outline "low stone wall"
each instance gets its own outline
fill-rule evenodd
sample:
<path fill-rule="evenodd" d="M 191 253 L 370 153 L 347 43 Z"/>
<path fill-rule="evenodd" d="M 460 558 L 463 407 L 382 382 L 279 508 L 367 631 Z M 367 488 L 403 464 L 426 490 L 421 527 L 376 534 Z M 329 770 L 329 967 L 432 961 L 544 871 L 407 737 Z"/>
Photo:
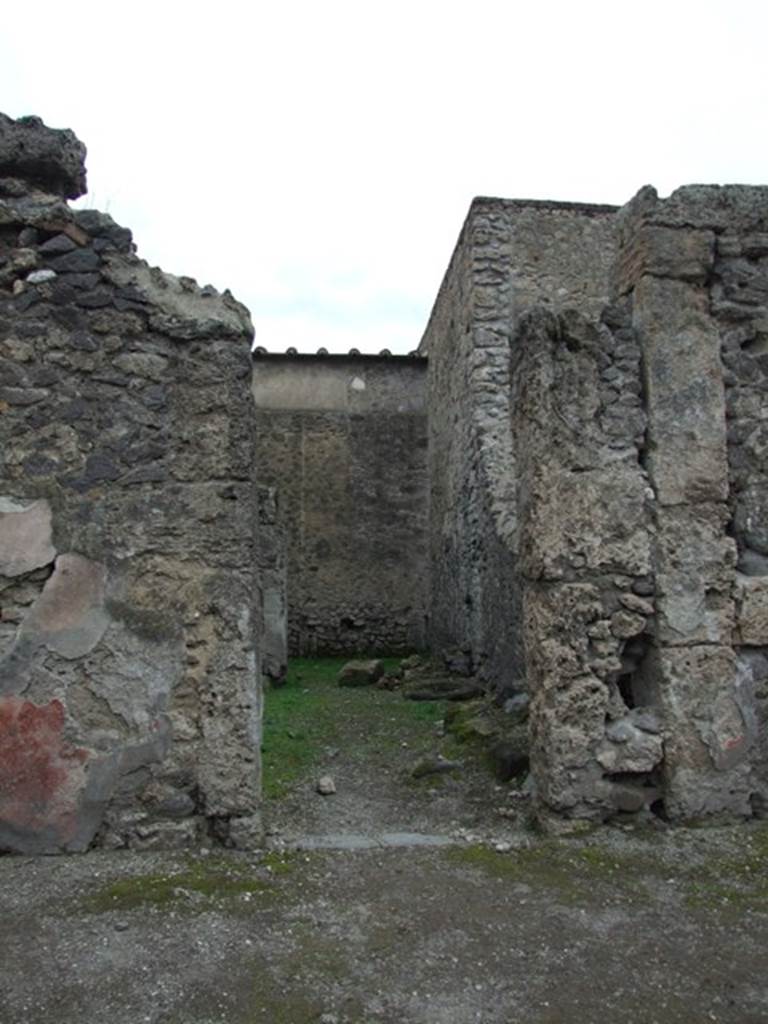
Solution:
<path fill-rule="evenodd" d="M 253 414 L 248 388 L 251 324 L 246 310 L 229 296 L 149 267 L 135 256 L 130 232 L 96 211 L 71 211 L 64 198 L 84 191 L 83 146 L 69 133 L 52 132 L 34 118 L 16 122 L 0 119 L 0 733 L 0 850 L 40 853 L 83 850 L 92 844 L 141 847 L 192 844 L 206 835 L 240 846 L 258 839 L 260 711 L 256 640 L 259 629 L 254 576 Z"/>
<path fill-rule="evenodd" d="M 424 646 L 427 490 L 426 465 L 425 363 L 412 357 L 254 355 L 253 390 L 256 412 L 255 461 L 260 482 L 277 490 L 287 549 L 288 643 L 291 654 L 414 650 Z"/>

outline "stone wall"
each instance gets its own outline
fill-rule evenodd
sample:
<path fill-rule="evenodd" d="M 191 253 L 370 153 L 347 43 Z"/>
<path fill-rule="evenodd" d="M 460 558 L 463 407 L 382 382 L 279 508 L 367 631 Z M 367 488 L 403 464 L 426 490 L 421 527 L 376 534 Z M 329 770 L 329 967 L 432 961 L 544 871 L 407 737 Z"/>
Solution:
<path fill-rule="evenodd" d="M 662 757 L 660 717 L 629 692 L 648 645 L 653 609 L 651 567 L 652 502 L 641 463 L 646 423 L 639 396 L 639 348 L 627 306 L 608 307 L 599 322 L 568 310 L 557 315 L 537 308 L 522 318 L 512 344 L 513 447 L 516 453 L 520 575 L 527 681 L 530 692 L 531 765 L 536 782 L 539 819 L 552 827 L 559 815 L 591 820 L 650 807 L 660 796 L 654 773 Z"/>
<path fill-rule="evenodd" d="M 70 132 L 52 132 L 35 119 L 0 119 L 0 758 L 0 850 L 42 853 L 83 850 L 92 844 L 143 847 L 192 844 L 207 836 L 244 846 L 258 839 L 260 711 L 256 638 L 260 628 L 254 573 L 253 415 L 248 386 L 251 324 L 246 310 L 227 294 L 150 268 L 135 256 L 130 232 L 96 211 L 72 211 L 64 200 L 85 191 L 84 148 Z"/>
<path fill-rule="evenodd" d="M 643 352 L 644 382 L 649 422 L 647 470 L 656 498 L 656 535 L 654 549 L 658 615 L 652 691 L 666 722 L 664 770 L 667 808 L 673 817 L 689 819 L 750 814 L 753 809 L 767 807 L 766 744 L 768 621 L 768 515 L 765 441 L 768 400 L 768 188 L 686 187 L 660 202 L 652 189 L 643 190 L 622 213 L 623 242 L 619 286 L 630 298 Z"/>
<path fill-rule="evenodd" d="M 256 355 L 253 363 L 253 392 L 257 412 L 255 454 L 260 482 L 277 490 L 287 547 L 289 649 L 292 654 L 412 650 L 424 646 L 427 493 L 426 466 L 425 363 L 416 357 Z"/>
<path fill-rule="evenodd" d="M 473 668 L 499 691 L 510 692 L 526 686 L 522 646 L 522 616 L 517 553 L 518 520 L 515 459 L 511 434 L 510 345 L 516 324 L 534 304 L 557 310 L 574 304 L 590 313 L 600 309 L 607 297 L 615 245 L 614 208 L 564 203 L 483 199 L 473 201 L 419 349 L 429 357 L 430 505 L 430 557 L 431 561 L 430 646 L 438 652 L 461 647 L 470 657 Z"/>
<path fill-rule="evenodd" d="M 262 629 L 260 648 L 262 676 L 266 682 L 279 685 L 285 681 L 288 661 L 287 636 L 287 617 L 288 613 L 287 588 L 286 541 L 282 521 L 279 496 L 275 488 L 259 487 L 257 494 L 257 546 L 256 551 L 257 585 L 260 597 Z"/>
<path fill-rule="evenodd" d="M 421 347 L 429 356 L 432 596 L 430 641 L 438 650 L 462 645 L 499 695 L 527 686 L 531 696 L 531 760 L 539 818 L 553 829 L 570 820 L 603 820 L 618 813 L 658 813 L 678 821 L 733 819 L 764 811 L 766 803 L 766 703 L 768 660 L 765 421 L 768 321 L 768 189 L 737 187 L 684 188 L 664 202 L 646 188 L 624 210 L 476 200 L 464 227 Z"/>
<path fill-rule="evenodd" d="M 289 654 L 458 649 L 499 700 L 522 689 L 530 694 L 531 765 L 538 818 L 553 830 L 624 814 L 660 814 L 673 821 L 718 821 L 768 813 L 768 188 L 695 186 L 661 200 L 646 187 L 624 208 L 483 199 L 473 202 L 416 357 L 248 354 L 252 331 L 247 311 L 227 294 L 150 268 L 136 257 L 130 232 L 96 211 L 72 211 L 65 202 L 85 190 L 84 146 L 71 134 L 0 116 L 0 852 L 55 853 L 91 846 L 190 846 L 204 837 L 243 847 L 259 840 L 261 676 L 281 682 Z"/>

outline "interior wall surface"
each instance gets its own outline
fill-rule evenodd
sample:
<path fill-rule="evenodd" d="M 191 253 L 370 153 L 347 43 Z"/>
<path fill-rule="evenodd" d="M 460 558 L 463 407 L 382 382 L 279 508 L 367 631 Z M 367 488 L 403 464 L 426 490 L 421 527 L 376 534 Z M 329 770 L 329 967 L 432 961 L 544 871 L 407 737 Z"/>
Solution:
<path fill-rule="evenodd" d="M 510 344 L 518 323 L 528 309 L 540 304 L 554 311 L 572 306 L 593 314 L 606 302 L 616 246 L 614 207 L 479 198 L 473 202 L 437 298 L 419 350 L 429 357 L 428 396 L 430 443 L 430 551 L 431 581 L 429 643 L 436 652 L 460 648 L 470 655 L 473 668 L 501 694 L 525 688 L 521 594 L 519 582 L 516 460 L 511 433 Z"/>
<path fill-rule="evenodd" d="M 84 190 L 83 147 L 70 133 L 52 132 L 35 119 L 0 123 L 0 166 L 12 178 L 0 179 L 0 786 L 0 850 L 39 854 L 83 850 L 92 845 L 143 848 L 194 845 L 211 838 L 246 847 L 259 839 L 260 693 L 256 660 L 259 612 L 254 576 L 253 413 L 249 392 L 251 324 L 246 310 L 229 296 L 149 267 L 136 257 L 130 232 L 94 210 L 72 211 L 65 199 Z"/>
<path fill-rule="evenodd" d="M 261 484 L 277 489 L 287 551 L 288 645 L 291 654 L 414 650 L 424 647 L 427 580 L 426 534 L 428 493 L 426 447 L 425 360 L 414 357 L 256 355 L 253 362 L 253 393 L 256 410 L 255 459 Z"/>

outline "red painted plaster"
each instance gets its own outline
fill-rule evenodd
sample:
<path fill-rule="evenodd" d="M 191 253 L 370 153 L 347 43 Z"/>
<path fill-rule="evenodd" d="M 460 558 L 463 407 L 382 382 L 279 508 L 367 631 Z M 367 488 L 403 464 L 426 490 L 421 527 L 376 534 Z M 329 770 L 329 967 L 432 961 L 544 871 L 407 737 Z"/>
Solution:
<path fill-rule="evenodd" d="M 58 699 L 41 706 L 14 696 L 0 700 L 0 821 L 27 831 L 51 829 L 63 845 L 74 835 L 79 794 L 85 785 L 84 765 L 88 758 L 88 752 L 64 742 L 65 708 Z"/>

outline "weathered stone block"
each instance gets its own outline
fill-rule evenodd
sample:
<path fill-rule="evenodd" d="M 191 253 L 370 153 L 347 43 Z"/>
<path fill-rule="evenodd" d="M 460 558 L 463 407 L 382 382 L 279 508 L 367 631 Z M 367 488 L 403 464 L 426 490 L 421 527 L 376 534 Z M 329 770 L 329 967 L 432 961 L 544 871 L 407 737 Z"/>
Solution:
<path fill-rule="evenodd" d="M 530 675 L 529 686 L 533 692 L 537 686 L 555 686 L 563 679 L 584 675 L 589 669 L 589 647 L 588 630 L 602 615 L 602 605 L 599 588 L 589 583 L 528 587 L 524 596 L 524 635 Z"/>
<path fill-rule="evenodd" d="M 372 686 L 384 674 L 384 664 L 380 659 L 347 662 L 338 673 L 337 681 L 339 686 L 346 687 Z"/>
<path fill-rule="evenodd" d="M 736 578 L 736 612 L 737 638 L 740 643 L 749 646 L 768 646 L 768 577 L 747 577 L 739 574 Z"/>
<path fill-rule="evenodd" d="M 647 484 L 636 468 L 617 465 L 584 472 L 572 472 L 551 463 L 539 467 L 529 492 L 522 525 L 521 550 L 521 569 L 531 579 L 573 579 L 587 572 L 623 573 L 641 576 L 650 572 L 650 541 L 646 491 Z"/>
<path fill-rule="evenodd" d="M 85 147 L 70 130 L 58 130 L 47 127 L 39 117 L 24 117 L 14 120 L 0 113 L 0 179 L 9 178 L 24 181 L 47 193 L 73 199 L 86 192 Z"/>
<path fill-rule="evenodd" d="M 707 292 L 682 282 L 645 276 L 635 288 L 634 321 L 641 340 L 647 399 L 649 436 L 648 465 L 653 485 L 661 505 L 725 500 L 728 493 L 728 472 L 726 454 L 725 401 L 718 328 L 709 315 Z"/>
<path fill-rule="evenodd" d="M 595 756 L 603 736 L 609 689 L 595 675 L 583 675 L 565 680 L 552 677 L 539 679 L 532 699 L 530 717 L 531 750 L 530 755 L 537 802 L 551 810 L 573 814 L 578 817 L 602 817 L 607 805 L 608 792 L 599 785 L 603 772 Z"/>
<path fill-rule="evenodd" d="M 76 554 L 64 554 L 57 558 L 54 573 L 46 583 L 41 595 L 30 610 L 21 627 L 20 636 L 28 644 L 42 644 L 67 659 L 80 658 L 92 650 L 101 639 L 108 626 L 109 619 L 104 607 L 105 597 L 106 567 Z"/>
<path fill-rule="evenodd" d="M 768 482 L 758 477 L 752 480 L 744 489 L 739 492 L 734 514 L 734 525 L 738 536 L 750 548 L 759 555 L 768 557 Z"/>
<path fill-rule="evenodd" d="M 607 738 L 599 747 L 596 754 L 597 762 L 610 774 L 623 773 L 639 773 L 650 772 L 661 762 L 663 754 L 662 736 L 649 733 L 636 727 L 630 719 L 623 719 L 613 723 L 607 732 Z"/>
<path fill-rule="evenodd" d="M 659 519 L 657 539 L 658 553 L 657 585 L 658 633 L 661 642 L 672 646 L 707 643 L 729 644 L 734 624 L 734 610 L 732 590 L 737 554 L 734 541 L 724 534 L 729 515 L 726 506 L 718 504 L 702 504 L 665 509 Z"/>
<path fill-rule="evenodd" d="M 755 738 L 755 716 L 752 696 L 741 686 L 735 655 L 729 646 L 700 645 L 695 647 L 662 649 L 659 654 L 660 694 L 665 726 L 665 749 L 664 772 L 667 783 L 667 810 L 672 818 L 683 819 L 734 817 L 748 816 L 750 790 L 748 755 Z"/>
<path fill-rule="evenodd" d="M 699 230 L 642 224 L 629 242 L 623 256 L 625 287 L 634 287 L 644 274 L 699 283 L 704 282 L 714 262 L 714 232 L 707 230 Z"/>

